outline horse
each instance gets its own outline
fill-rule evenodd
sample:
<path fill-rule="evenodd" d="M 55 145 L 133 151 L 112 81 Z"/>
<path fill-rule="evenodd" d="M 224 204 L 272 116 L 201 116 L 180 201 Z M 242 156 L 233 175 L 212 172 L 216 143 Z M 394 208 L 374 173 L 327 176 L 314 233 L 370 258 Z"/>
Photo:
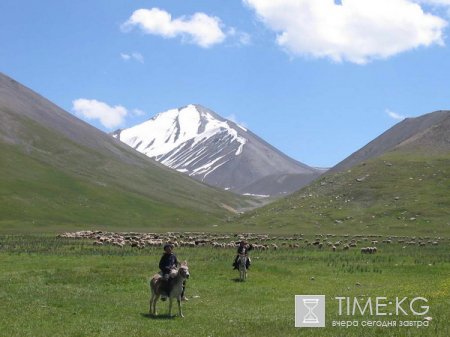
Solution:
<path fill-rule="evenodd" d="M 190 275 L 186 260 L 181 266 L 177 269 L 172 270 L 169 276 L 171 280 L 171 284 L 168 295 L 163 286 L 166 282 L 163 277 L 159 274 L 154 275 L 150 281 L 150 285 L 151 293 L 149 314 L 153 316 L 157 315 L 156 307 L 156 303 L 161 295 L 169 297 L 169 316 L 172 317 L 172 305 L 173 299 L 177 299 L 178 305 L 179 317 L 184 317 L 181 307 L 181 296 L 183 289 L 183 284 L 185 280 L 189 278 Z"/>
<path fill-rule="evenodd" d="M 239 256 L 237 262 L 238 267 L 240 275 L 239 280 L 241 281 L 245 281 L 247 278 L 247 264 L 248 256 L 245 254 L 239 254 Z"/>

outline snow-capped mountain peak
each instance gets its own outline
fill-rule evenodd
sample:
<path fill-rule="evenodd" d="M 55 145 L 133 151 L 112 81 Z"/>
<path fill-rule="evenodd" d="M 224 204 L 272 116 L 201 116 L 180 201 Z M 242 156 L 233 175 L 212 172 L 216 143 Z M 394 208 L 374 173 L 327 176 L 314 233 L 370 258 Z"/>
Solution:
<path fill-rule="evenodd" d="M 317 176 L 317 171 L 286 156 L 243 127 L 231 121 L 224 119 L 211 110 L 199 105 L 189 105 L 182 108 L 169 110 L 158 114 L 150 120 L 130 128 L 114 132 L 113 136 L 142 153 L 169 167 L 212 185 L 242 193 L 263 194 L 275 194 L 292 192 L 294 189 Z"/>
<path fill-rule="evenodd" d="M 159 161 L 165 165 L 183 172 L 187 172 L 194 177 L 200 175 L 204 177 L 226 162 L 225 156 L 233 153 L 237 156 L 241 154 L 247 140 L 238 134 L 238 131 L 231 126 L 229 121 L 222 119 L 206 109 L 197 105 L 189 105 L 179 109 L 173 109 L 160 113 L 151 119 L 134 127 L 114 133 L 114 136 L 140 152 Z M 216 153 L 212 155 L 207 148 L 212 143 L 217 143 Z M 197 164 L 194 168 L 193 164 Z"/>

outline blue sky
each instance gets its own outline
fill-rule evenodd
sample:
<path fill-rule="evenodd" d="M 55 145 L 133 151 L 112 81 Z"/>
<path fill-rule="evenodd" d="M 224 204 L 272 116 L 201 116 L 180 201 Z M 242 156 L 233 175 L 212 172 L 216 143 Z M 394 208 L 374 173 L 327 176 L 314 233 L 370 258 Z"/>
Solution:
<path fill-rule="evenodd" d="M 311 166 L 329 167 L 343 159 L 405 117 L 413 117 L 437 110 L 450 109 L 450 59 L 449 44 L 450 0 L 184 0 L 144 1 L 78 0 L 1 0 L 0 5 L 0 70 L 41 94 L 66 110 L 107 132 L 139 123 L 159 112 L 193 103 L 201 104 L 226 117 L 230 116 L 290 156 Z M 80 109 L 75 102 L 84 103 L 85 110 Z"/>

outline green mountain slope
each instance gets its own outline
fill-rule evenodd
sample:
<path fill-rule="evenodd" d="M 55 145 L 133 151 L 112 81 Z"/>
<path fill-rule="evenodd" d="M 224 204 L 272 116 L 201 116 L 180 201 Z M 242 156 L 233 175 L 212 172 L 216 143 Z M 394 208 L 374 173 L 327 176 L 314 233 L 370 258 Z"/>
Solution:
<path fill-rule="evenodd" d="M 122 230 L 165 230 L 210 228 L 213 223 L 220 223 L 231 214 L 230 210 L 247 205 L 247 199 L 206 186 L 158 164 L 67 113 L 35 93 L 0 73 L 0 231 L 26 231 L 33 230 L 46 231 L 82 228 L 114 228 Z"/>
<path fill-rule="evenodd" d="M 450 111 L 436 111 L 414 118 L 407 118 L 397 124 L 339 163 L 328 171 L 334 173 L 348 169 L 360 163 L 380 156 L 390 151 L 401 148 L 405 150 L 410 143 L 409 149 L 413 151 L 431 151 L 435 153 L 440 153 L 450 151 L 450 135 L 447 128 L 450 122 Z"/>
<path fill-rule="evenodd" d="M 309 186 L 283 199 L 239 217 L 236 222 L 237 227 L 243 226 L 250 230 L 301 233 L 326 233 L 424 235 L 450 235 L 450 112 L 439 112 L 439 121 L 410 135 L 376 157 L 355 165 L 349 169 L 325 175 Z M 378 139 L 381 143 L 387 139 Z"/>

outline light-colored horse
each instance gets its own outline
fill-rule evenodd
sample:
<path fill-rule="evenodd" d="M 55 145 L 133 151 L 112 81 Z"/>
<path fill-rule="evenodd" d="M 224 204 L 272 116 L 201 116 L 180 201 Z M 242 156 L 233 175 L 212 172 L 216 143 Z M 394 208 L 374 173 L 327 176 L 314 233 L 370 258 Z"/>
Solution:
<path fill-rule="evenodd" d="M 239 256 L 237 261 L 240 277 L 239 275 L 239 280 L 241 281 L 245 281 L 247 278 L 247 264 L 248 256 L 245 254 L 239 254 Z"/>
<path fill-rule="evenodd" d="M 157 315 L 156 307 L 156 303 L 161 295 L 168 295 L 169 299 L 169 316 L 172 316 L 172 305 L 173 299 L 177 299 L 178 306 L 179 316 L 184 317 L 181 306 L 181 296 L 183 289 L 183 284 L 185 280 L 189 278 L 190 274 L 188 269 L 187 262 L 183 262 L 177 271 L 175 268 L 171 273 L 169 277 L 172 279 L 170 281 L 171 285 L 170 290 L 170 294 L 166 294 L 162 287 L 164 283 L 163 277 L 159 274 L 154 275 L 150 282 L 151 295 L 150 302 L 150 307 L 149 311 L 150 315 Z"/>

